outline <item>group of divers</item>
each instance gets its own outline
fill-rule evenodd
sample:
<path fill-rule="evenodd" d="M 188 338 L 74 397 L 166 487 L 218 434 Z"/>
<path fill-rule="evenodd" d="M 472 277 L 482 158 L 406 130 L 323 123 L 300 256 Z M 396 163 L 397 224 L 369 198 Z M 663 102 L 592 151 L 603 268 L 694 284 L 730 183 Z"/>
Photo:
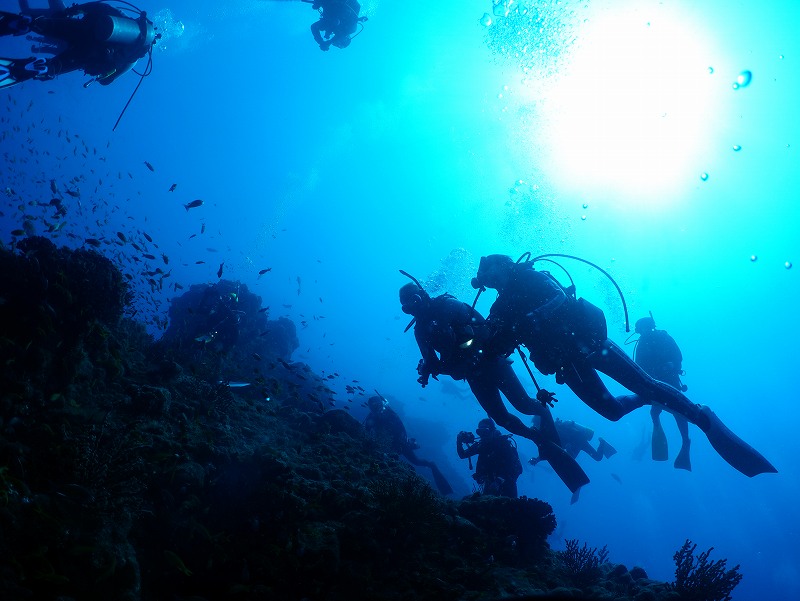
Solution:
<path fill-rule="evenodd" d="M 602 437 L 596 449 L 589 444 L 594 431 L 572 421 L 554 420 L 550 410 L 556 396 L 538 385 L 529 362 L 542 374 L 554 375 L 557 384 L 566 384 L 579 399 L 607 420 L 616 421 L 643 405 L 650 405 L 653 424 L 652 459 L 662 462 L 668 459 L 667 440 L 659 418 L 662 410 L 674 415 L 681 435 L 681 446 L 673 466 L 691 471 L 689 422 L 702 430 L 717 453 L 734 468 L 749 477 L 778 471 L 765 457 L 727 428 L 709 407 L 695 404 L 683 394 L 688 388 L 681 383 L 682 357 L 679 347 L 666 331 L 657 329 L 652 315 L 637 320 L 634 331 L 640 335 L 633 358 L 608 337 L 604 312 L 586 299 L 577 296 L 574 283 L 564 287 L 550 272 L 534 268 L 537 263 L 555 263 L 553 256 L 580 260 L 611 276 L 594 264 L 571 255 L 551 254 L 534 257 L 526 253 L 516 261 L 504 254 L 482 256 L 472 287 L 478 291 L 472 306 L 447 293 L 431 297 L 417 279 L 401 269 L 402 274 L 412 280 L 398 290 L 402 311 L 414 317 L 405 330 L 412 328 L 422 357 L 417 365 L 418 381 L 425 388 L 430 378 L 445 375 L 457 380 L 465 380 L 487 417 L 478 422 L 477 438 L 470 432 L 458 433 L 456 451 L 461 459 L 479 456 L 474 477 L 482 493 L 517 496 L 516 480 L 523 470 L 511 435 L 501 433 L 496 426 L 535 443 L 539 454 L 530 463 L 547 462 L 577 500 L 579 491 L 590 480 L 575 459 L 582 450 L 598 461 L 617 453 Z M 402 422 L 381 394 L 368 399 L 369 413 L 364 422 L 368 432 L 385 439 L 413 464 L 429 467 L 438 490 L 446 496 L 454 491 L 434 463 L 415 456 L 416 442 L 408 437 Z M 510 357 L 516 352 L 520 356 L 537 390 L 535 398 L 529 396 L 513 369 Z M 487 319 L 474 309 L 481 293 L 490 288 L 498 292 Z M 607 389 L 598 371 L 619 383 L 633 394 L 615 396 Z M 533 417 L 530 427 L 505 407 L 501 393 L 518 413 Z M 625 301 L 620 292 L 625 313 L 626 331 L 630 331 Z"/>
<path fill-rule="evenodd" d="M 161 36 L 145 11 L 124 0 L 93 1 L 66 6 L 63 0 L 47 0 L 47 8 L 31 8 L 28 0 L 19 0 L 19 13 L 0 12 L 0 36 L 25 36 L 36 43 L 30 49 L 35 56 L 23 58 L 0 58 L 0 89 L 31 80 L 49 80 L 80 69 L 91 78 L 84 87 L 96 82 L 102 85 L 108 85 L 133 68 L 139 60 L 147 56 L 148 62 L 144 72 L 138 74 L 143 77 L 152 69 L 152 48 Z M 332 46 L 345 49 L 361 31 L 367 18 L 360 16 L 361 7 L 357 0 L 298 0 L 310 4 L 319 14 L 319 19 L 311 25 L 311 33 L 322 51 L 326 51 Z"/>
<path fill-rule="evenodd" d="M 533 376 L 522 345 L 539 373 L 554 374 L 557 383 L 567 385 L 587 406 L 613 422 L 643 405 L 652 406 L 654 459 L 666 459 L 666 439 L 657 415 L 664 409 L 675 416 L 683 440 L 675 466 L 690 470 L 688 423 L 696 425 L 723 459 L 748 477 L 777 470 L 759 453 L 729 430 L 709 407 L 692 404 L 680 383 L 680 350 L 666 333 L 656 330 L 652 317 L 638 321 L 636 330 L 640 333 L 637 362 L 608 337 L 604 312 L 585 299 L 576 297 L 574 286 L 564 287 L 547 272 L 533 268 L 537 261 L 551 260 L 546 256 L 531 258 L 528 252 L 516 262 L 505 254 L 484 256 L 472 284 L 479 294 L 471 306 L 446 293 L 432 298 L 415 278 L 399 290 L 402 310 L 413 317 L 414 332 L 422 357 L 417 368 L 423 388 L 431 377 L 446 375 L 466 382 L 489 418 L 477 429 L 488 434 L 473 444 L 464 432 L 458 444 L 459 457 L 478 455 L 480 472 L 481 448 L 487 454 L 490 439 L 509 440 L 496 432 L 495 424 L 518 436 L 532 440 L 539 450 L 538 460 L 547 462 L 574 494 L 590 480 L 574 458 L 588 440 L 569 440 L 566 423 L 554 421 L 550 411 L 555 395 L 537 386 L 536 399 L 529 397 L 512 368 L 509 356 L 516 350 Z M 81 69 L 100 85 L 109 85 L 147 55 L 150 59 L 142 77 L 152 68 L 152 49 L 159 36 L 147 14 L 124 0 L 96 1 L 66 7 L 62 0 L 47 0 L 48 8 L 31 8 L 27 0 L 19 0 L 20 13 L 0 12 L 0 36 L 28 35 L 35 43 L 32 52 L 50 57 L 0 58 L 0 89 L 29 80 L 46 80 Z M 304 0 L 321 14 L 310 30 L 321 50 L 347 47 L 366 17 L 359 17 L 361 8 L 357 0 Z M 408 457 L 418 462 L 399 422 L 382 397 L 373 397 L 367 425 L 394 431 Z M 499 293 L 486 319 L 475 310 L 478 296 L 489 287 Z M 604 373 L 634 394 L 613 396 L 597 373 Z M 535 425 L 528 426 L 505 408 L 501 393 L 519 413 L 535 417 Z M 608 456 L 614 449 L 602 440 L 600 449 L 591 451 L 597 456 Z M 435 478 L 443 491 L 452 490 L 433 465 Z"/>

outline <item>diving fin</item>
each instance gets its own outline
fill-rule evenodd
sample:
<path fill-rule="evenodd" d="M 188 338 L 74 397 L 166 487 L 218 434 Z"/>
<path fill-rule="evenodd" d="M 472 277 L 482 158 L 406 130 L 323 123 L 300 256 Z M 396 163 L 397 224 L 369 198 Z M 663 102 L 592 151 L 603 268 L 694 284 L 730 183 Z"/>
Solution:
<path fill-rule="evenodd" d="M 674 465 L 675 469 L 682 469 L 687 471 L 691 471 L 690 450 L 690 439 L 684 440 L 681 448 L 675 460 Z"/>
<path fill-rule="evenodd" d="M 431 470 L 434 481 L 440 493 L 444 496 L 450 495 L 454 492 L 451 486 L 444 476 L 441 472 L 436 465 L 432 465 Z"/>
<path fill-rule="evenodd" d="M 0 89 L 9 87 L 30 79 L 34 78 L 41 73 L 47 73 L 46 64 L 44 60 L 31 58 L 27 59 L 16 59 L 0 58 Z"/>
<path fill-rule="evenodd" d="M 763 473 L 777 473 L 777 469 L 757 451 L 727 428 L 712 410 L 706 406 L 700 407 L 700 413 L 709 420 L 709 425 L 705 433 L 710 443 L 720 456 L 733 467 L 745 475 L 751 477 Z"/>
<path fill-rule="evenodd" d="M 537 445 L 539 450 L 539 457 L 549 462 L 554 471 L 570 490 L 573 494 L 584 485 L 589 483 L 589 478 L 574 458 L 573 458 L 563 449 L 551 441 L 544 441 Z"/>
<path fill-rule="evenodd" d="M 16 36 L 25 34 L 30 32 L 30 25 L 32 21 L 31 17 L 23 15 L 2 11 L 0 11 L 0 36 L 7 36 L 12 35 Z"/>
<path fill-rule="evenodd" d="M 652 446 L 652 459 L 655 461 L 668 461 L 668 444 L 666 436 L 659 418 L 654 416 L 653 423 Z"/>

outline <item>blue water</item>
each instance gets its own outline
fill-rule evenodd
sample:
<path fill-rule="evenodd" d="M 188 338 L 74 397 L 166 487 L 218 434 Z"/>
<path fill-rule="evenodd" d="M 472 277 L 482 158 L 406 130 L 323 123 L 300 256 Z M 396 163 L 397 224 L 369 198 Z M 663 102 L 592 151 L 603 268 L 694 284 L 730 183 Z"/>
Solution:
<path fill-rule="evenodd" d="M 740 566 L 744 579 L 735 592 L 736 601 L 800 598 L 798 412 L 796 299 L 800 290 L 800 121 L 795 116 L 800 80 L 800 13 L 795 2 L 614 2 L 545 2 L 531 5 L 532 18 L 504 31 L 502 15 L 488 28 L 479 22 L 492 2 L 364 2 L 369 21 L 349 49 L 320 52 L 307 29 L 316 16 L 309 5 L 290 1 L 227 0 L 220 3 L 177 1 L 141 6 L 171 27 L 153 57 L 154 65 L 115 132 L 110 130 L 139 79 L 130 73 L 107 88 L 80 86 L 87 78 L 75 73 L 51 82 L 30 82 L 0 94 L 3 164 L 2 240 L 8 243 L 27 215 L 37 234 L 46 233 L 41 211 L 24 202 L 50 200 L 50 179 L 62 190 L 80 190 L 61 229 L 47 234 L 62 244 L 78 247 L 86 237 L 106 239 L 100 249 L 134 277 L 136 316 L 159 333 L 175 286 L 216 281 L 219 268 L 264 298 L 273 319 L 283 314 L 298 323 L 301 346 L 292 359 L 343 377 L 341 387 L 352 378 L 386 395 L 421 445 L 420 454 L 438 460 L 460 495 L 471 492 L 470 471 L 452 452 L 457 431 L 474 429 L 482 414 L 473 398 L 461 399 L 436 381 L 423 391 L 415 381 L 418 352 L 396 297 L 406 269 L 438 293 L 446 290 L 471 303 L 470 279 L 482 254 L 558 252 L 579 255 L 609 270 L 624 291 L 632 321 L 652 310 L 659 327 L 668 330 L 682 348 L 689 398 L 712 407 L 728 425 L 775 464 L 780 473 L 747 479 L 720 459 L 697 429 L 692 428 L 692 473 L 631 455 L 651 426 L 646 408 L 612 424 L 597 416 L 567 390 L 542 376 L 539 383 L 559 394 L 555 415 L 588 425 L 620 450 L 610 461 L 580 460 L 592 480 L 572 506 L 569 492 L 546 466 L 528 467 L 519 480 L 520 493 L 550 501 L 559 520 L 555 548 L 571 537 L 609 548 L 611 561 L 644 566 L 653 579 L 673 579 L 672 555 L 687 538 Z M 605 309 L 611 338 L 621 343 L 627 338 L 620 300 L 607 279 L 575 262 L 564 261 L 582 295 Z M 142 231 L 153 238 L 156 261 L 145 261 L 129 242 L 144 243 Z M 2 39 L 2 55 L 23 56 L 29 49 L 24 39 Z M 155 292 L 141 273 L 158 266 L 171 274 Z M 664 416 L 672 458 L 680 442 L 672 420 Z M 523 462 L 536 453 L 531 442 L 518 440 Z M 597 39 L 629 39 L 612 51 Z M 753 76 L 748 85 L 733 89 L 744 70 Z M 487 293 L 477 307 L 486 314 L 493 296 Z M 202 198 L 204 205 L 186 212 L 182 204 Z M 0 9 L 14 10 L 17 3 L 3 0 Z"/>

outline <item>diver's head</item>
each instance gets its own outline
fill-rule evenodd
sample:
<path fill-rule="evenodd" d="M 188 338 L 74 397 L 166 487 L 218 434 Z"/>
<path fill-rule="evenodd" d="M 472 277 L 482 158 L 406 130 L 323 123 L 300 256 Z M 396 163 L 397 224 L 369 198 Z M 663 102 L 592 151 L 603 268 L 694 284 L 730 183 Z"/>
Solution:
<path fill-rule="evenodd" d="M 511 277 L 514 265 L 514 261 L 508 255 L 492 254 L 481 258 L 477 275 L 472 281 L 472 287 L 476 289 L 483 287 L 487 288 L 500 289 L 507 285 Z"/>
<path fill-rule="evenodd" d="M 379 413 L 385 410 L 388 406 L 388 401 L 384 397 L 380 396 L 373 396 L 368 399 L 367 403 L 370 410 L 376 413 Z"/>
<path fill-rule="evenodd" d="M 415 283 L 407 283 L 400 288 L 399 297 L 402 311 L 409 315 L 418 316 L 425 307 L 428 296 L 426 292 L 419 286 Z"/>
<path fill-rule="evenodd" d="M 481 438 L 487 438 L 491 436 L 496 431 L 496 427 L 494 422 L 491 418 L 486 418 L 479 421 L 476 431 L 477 436 Z"/>
<path fill-rule="evenodd" d="M 641 335 L 642 334 L 653 331 L 655 328 L 655 323 L 653 317 L 645 317 L 636 321 L 635 326 L 635 332 Z"/>

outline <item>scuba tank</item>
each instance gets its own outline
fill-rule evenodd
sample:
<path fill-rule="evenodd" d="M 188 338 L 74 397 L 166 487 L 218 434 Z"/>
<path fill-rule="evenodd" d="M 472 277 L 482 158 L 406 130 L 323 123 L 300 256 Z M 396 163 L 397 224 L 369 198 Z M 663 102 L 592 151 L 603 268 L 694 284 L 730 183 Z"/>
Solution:
<path fill-rule="evenodd" d="M 155 34 L 153 24 L 146 20 L 143 32 L 139 21 L 125 17 L 104 15 L 98 19 L 93 30 L 97 41 L 123 45 L 136 43 L 141 37 L 145 37 L 142 42 L 143 47 L 149 47 L 153 42 L 155 38 Z"/>

